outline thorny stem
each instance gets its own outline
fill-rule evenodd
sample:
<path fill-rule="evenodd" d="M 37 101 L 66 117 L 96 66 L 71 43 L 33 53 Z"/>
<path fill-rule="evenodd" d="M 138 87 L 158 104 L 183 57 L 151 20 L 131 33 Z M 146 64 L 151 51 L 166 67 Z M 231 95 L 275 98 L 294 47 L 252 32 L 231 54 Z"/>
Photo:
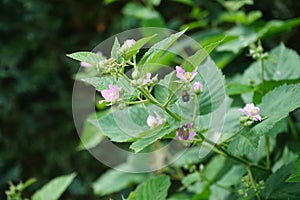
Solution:
<path fill-rule="evenodd" d="M 221 146 L 225 144 L 231 140 L 236 136 L 240 134 L 244 129 L 245 127 L 244 126 L 241 128 L 235 133 L 231 136 L 221 143 L 220 144 Z"/>
<path fill-rule="evenodd" d="M 257 169 L 265 171 L 270 171 L 264 167 L 250 162 L 250 161 L 238 156 L 236 156 L 230 153 L 226 150 L 220 145 L 219 145 L 212 141 L 206 138 L 201 134 L 197 134 L 202 138 L 199 140 L 195 140 L 202 142 L 202 145 L 206 148 L 212 149 L 214 152 L 219 154 L 225 157 L 231 158 L 245 165 L 246 166 L 252 167 Z M 210 145 L 207 145 L 208 143 Z M 207 144 L 205 144 L 206 142 Z"/>

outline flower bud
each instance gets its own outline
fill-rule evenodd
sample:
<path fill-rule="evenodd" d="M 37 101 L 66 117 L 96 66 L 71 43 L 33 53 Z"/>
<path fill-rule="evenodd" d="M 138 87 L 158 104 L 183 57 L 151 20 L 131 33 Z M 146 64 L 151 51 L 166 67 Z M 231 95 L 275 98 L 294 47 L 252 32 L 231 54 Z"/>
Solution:
<path fill-rule="evenodd" d="M 139 78 L 139 74 L 138 70 L 134 70 L 131 75 L 134 80 L 137 80 Z"/>
<path fill-rule="evenodd" d="M 193 85 L 193 89 L 196 94 L 201 94 L 199 93 L 203 92 L 203 86 L 201 82 L 195 82 Z"/>

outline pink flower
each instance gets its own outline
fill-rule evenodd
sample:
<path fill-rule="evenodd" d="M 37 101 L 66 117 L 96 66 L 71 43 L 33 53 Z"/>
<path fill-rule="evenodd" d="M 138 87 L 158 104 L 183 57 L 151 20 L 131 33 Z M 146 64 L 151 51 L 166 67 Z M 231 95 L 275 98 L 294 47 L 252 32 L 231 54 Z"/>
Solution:
<path fill-rule="evenodd" d="M 90 64 L 85 62 L 80 62 L 80 66 L 83 67 L 91 67 L 94 66 Z M 95 53 L 98 55 L 102 57 L 103 56 L 102 52 L 98 51 L 100 52 Z"/>
<path fill-rule="evenodd" d="M 201 94 L 199 93 L 203 92 L 203 86 L 201 82 L 195 82 L 193 85 L 193 89 L 196 94 Z"/>
<path fill-rule="evenodd" d="M 184 141 L 189 140 L 193 140 L 193 139 L 196 134 L 192 129 L 191 131 L 193 124 L 194 123 L 191 123 L 184 125 L 181 127 L 177 129 L 176 134 L 177 138 L 180 140 Z"/>
<path fill-rule="evenodd" d="M 238 110 L 247 116 L 251 118 L 250 119 L 254 120 L 255 121 L 261 121 L 262 119 L 260 115 L 259 116 L 260 109 L 259 107 L 255 107 L 253 103 L 249 103 L 243 108 Z"/>
<path fill-rule="evenodd" d="M 103 97 L 105 100 L 105 101 L 114 103 L 119 99 L 120 91 L 119 87 L 118 87 L 114 85 L 110 84 L 109 87 L 109 89 L 101 91 L 101 93 Z"/>
<path fill-rule="evenodd" d="M 155 117 L 151 115 L 148 116 L 147 121 L 148 126 L 151 128 L 157 127 L 159 125 L 163 124 L 165 120 L 159 116 L 157 112 L 155 112 L 156 117 Z"/>
<path fill-rule="evenodd" d="M 123 54 L 127 51 L 128 51 L 129 48 L 133 46 L 136 42 L 134 39 L 128 39 L 130 40 L 126 40 L 120 48 L 119 50 L 121 54 Z"/>
<path fill-rule="evenodd" d="M 177 78 L 186 82 L 190 82 L 194 79 L 198 72 L 197 73 L 197 69 L 196 69 L 191 72 L 184 72 L 186 71 L 179 66 L 176 66 L 176 70 L 177 74 L 176 73 Z"/>

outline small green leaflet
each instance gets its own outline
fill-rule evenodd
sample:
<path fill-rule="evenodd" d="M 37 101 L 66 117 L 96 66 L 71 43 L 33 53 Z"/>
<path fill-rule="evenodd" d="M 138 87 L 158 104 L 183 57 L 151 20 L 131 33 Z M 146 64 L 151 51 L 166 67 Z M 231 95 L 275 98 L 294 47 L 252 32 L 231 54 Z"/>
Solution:
<path fill-rule="evenodd" d="M 140 64 L 144 64 L 155 63 L 160 57 L 180 36 L 184 34 L 184 33 L 187 29 L 183 30 L 183 31 L 173 34 L 152 46 L 144 55 L 140 61 L 139 65 Z"/>
<path fill-rule="evenodd" d="M 105 61 L 105 58 L 101 56 L 91 52 L 75 52 L 77 53 L 67 54 L 67 56 L 75 60 L 88 63 L 88 64 L 95 65 L 103 61 Z"/>
<path fill-rule="evenodd" d="M 40 189 L 34 193 L 33 197 L 32 195 L 32 200 L 58 200 L 63 193 L 71 183 L 75 177 L 77 175 L 74 173 L 68 175 L 57 177 L 56 178 L 52 180 Z"/>
<path fill-rule="evenodd" d="M 286 181 L 289 182 L 300 182 L 300 155 L 298 155 L 298 158 L 296 160 L 295 165 L 290 176 L 289 177 Z"/>
<path fill-rule="evenodd" d="M 165 175 L 160 175 L 162 176 L 153 177 L 155 178 L 150 179 L 137 187 L 135 191 L 131 193 L 127 200 L 166 200 L 168 188 L 169 188 L 171 184 L 169 176 Z"/>

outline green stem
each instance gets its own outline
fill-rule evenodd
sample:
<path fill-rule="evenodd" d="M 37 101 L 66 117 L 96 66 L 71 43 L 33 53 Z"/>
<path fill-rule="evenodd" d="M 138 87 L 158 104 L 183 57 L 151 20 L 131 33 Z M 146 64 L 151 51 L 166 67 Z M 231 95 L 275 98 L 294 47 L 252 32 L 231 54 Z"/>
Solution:
<path fill-rule="evenodd" d="M 208 179 L 205 175 L 204 177 L 204 174 L 201 173 L 201 178 L 206 181 L 211 185 L 213 184 L 214 185 L 220 188 L 227 190 L 227 191 L 237 193 L 237 191 L 228 187 L 222 185 L 218 183 L 213 180 Z"/>
<path fill-rule="evenodd" d="M 295 140 L 299 140 L 299 135 L 298 137 L 297 131 L 295 127 L 291 117 L 289 115 L 287 121 L 288 119 L 288 125 L 290 128 L 290 132 L 291 130 L 292 136 L 293 136 Z"/>
<path fill-rule="evenodd" d="M 245 127 L 244 126 L 241 128 L 235 133 L 231 136 L 221 143 L 220 142 L 220 146 L 222 146 L 230 141 L 236 136 L 240 134 Z"/>
<path fill-rule="evenodd" d="M 164 107 L 167 107 L 168 105 L 177 91 L 181 90 L 184 85 L 183 83 L 176 91 L 176 92 L 172 92 L 172 93 L 168 98 L 167 102 L 164 104 Z"/>
<path fill-rule="evenodd" d="M 195 121 L 197 116 L 197 112 L 199 109 L 198 101 L 198 97 L 196 93 L 195 98 L 195 103 L 194 107 L 195 105 L 194 110 L 193 117 L 192 121 Z"/>
<path fill-rule="evenodd" d="M 259 197 L 258 191 L 256 187 L 256 185 L 254 181 L 253 176 L 251 171 L 250 166 L 246 166 L 246 167 L 248 174 L 249 177 L 252 185 L 252 187 L 257 198 L 257 200 L 260 200 L 260 195 Z"/>
<path fill-rule="evenodd" d="M 260 59 L 261 63 L 261 74 L 262 88 L 262 95 L 264 95 L 264 59 L 262 58 Z"/>
<path fill-rule="evenodd" d="M 145 103 L 149 101 L 147 100 L 140 100 L 140 101 L 126 102 L 125 103 L 125 104 L 132 105 L 136 104 Z"/>
<path fill-rule="evenodd" d="M 266 160 L 266 168 L 269 169 L 270 169 L 270 147 L 269 136 L 265 136 L 265 144 Z M 265 91 L 264 84 L 264 58 L 262 58 L 260 59 L 261 63 L 261 74 L 262 90 L 262 96 L 263 96 Z"/>
<path fill-rule="evenodd" d="M 265 144 L 266 158 L 266 168 L 269 169 L 271 168 L 270 159 L 270 141 L 269 136 L 265 136 Z"/>
<path fill-rule="evenodd" d="M 255 168 L 261 170 L 269 172 L 269 170 L 264 167 L 261 166 L 256 164 L 252 163 L 249 161 L 241 157 L 233 155 L 219 145 L 210 140 L 206 138 L 201 134 L 198 134 L 201 138 L 202 139 L 197 141 L 202 141 L 202 145 L 207 148 L 211 148 L 211 146 L 213 147 L 212 149 L 214 152 L 219 154 L 225 157 L 227 157 L 235 160 L 247 166 Z M 209 144 L 210 145 L 205 145 L 205 143 L 203 143 L 203 141 Z"/>
<path fill-rule="evenodd" d="M 156 100 L 150 93 L 143 88 L 137 88 L 141 93 L 144 97 L 146 97 L 148 101 L 155 105 L 156 105 L 164 110 L 172 117 L 176 120 L 179 121 L 181 121 L 181 117 L 177 114 L 172 112 L 172 111 L 167 108 L 163 107 L 165 106 L 163 105 Z M 127 80 L 128 83 L 131 84 L 131 80 L 123 73 L 119 74 L 126 80 Z"/>

